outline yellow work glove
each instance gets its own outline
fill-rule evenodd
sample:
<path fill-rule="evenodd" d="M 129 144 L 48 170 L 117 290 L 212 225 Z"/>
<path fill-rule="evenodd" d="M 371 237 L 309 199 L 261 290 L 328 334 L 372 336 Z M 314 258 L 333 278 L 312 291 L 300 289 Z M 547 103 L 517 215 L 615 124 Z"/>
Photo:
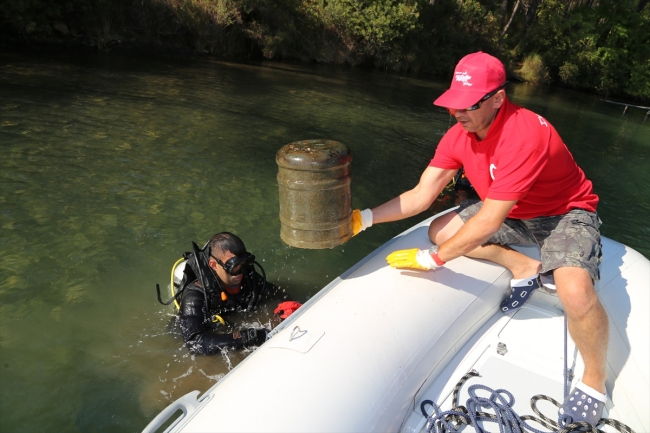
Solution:
<path fill-rule="evenodd" d="M 423 270 L 430 270 L 439 266 L 432 257 L 430 252 L 438 252 L 436 247 L 436 251 L 426 250 L 421 250 L 414 248 L 415 249 L 399 250 L 388 255 L 386 258 L 387 263 L 392 267 L 397 268 L 407 268 Z"/>
<path fill-rule="evenodd" d="M 352 213 L 351 222 L 352 235 L 355 236 L 359 233 L 367 228 L 371 227 L 373 222 L 373 218 L 372 211 L 368 209 L 361 211 L 359 209 L 355 209 Z"/>

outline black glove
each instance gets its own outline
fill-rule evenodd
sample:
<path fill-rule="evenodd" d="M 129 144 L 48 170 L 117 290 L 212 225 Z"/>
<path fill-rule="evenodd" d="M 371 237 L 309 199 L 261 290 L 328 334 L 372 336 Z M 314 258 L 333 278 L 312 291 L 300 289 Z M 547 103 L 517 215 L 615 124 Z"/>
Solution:
<path fill-rule="evenodd" d="M 255 346 L 259 346 L 265 342 L 269 331 L 263 328 L 261 329 L 250 328 L 248 329 L 242 329 L 238 331 L 241 337 L 243 346 L 246 347 Z"/>

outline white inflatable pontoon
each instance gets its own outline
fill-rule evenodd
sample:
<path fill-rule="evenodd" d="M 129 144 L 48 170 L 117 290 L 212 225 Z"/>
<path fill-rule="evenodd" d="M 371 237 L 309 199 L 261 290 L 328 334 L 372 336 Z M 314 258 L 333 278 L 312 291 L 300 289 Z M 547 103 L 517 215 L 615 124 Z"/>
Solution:
<path fill-rule="evenodd" d="M 204 394 L 194 391 L 167 406 L 143 431 L 151 433 L 168 424 L 166 432 L 425 432 L 426 419 L 421 410 L 422 401 L 431 400 L 444 410 L 452 409 L 453 390 L 461 378 L 473 368 L 481 376 L 469 378 L 460 391 L 460 404 L 465 405 L 468 387 L 474 383 L 508 390 L 515 396 L 514 411 L 520 415 L 534 415 L 528 400 L 538 393 L 562 402 L 564 398 L 564 316 L 557 296 L 537 290 L 528 302 L 512 316 L 503 316 L 498 307 L 509 285 L 510 273 L 496 264 L 460 257 L 433 271 L 398 270 L 388 267 L 384 258 L 394 250 L 430 247 L 427 229 L 434 216 L 395 237 L 328 285 L 273 331 L 271 338 Z M 616 419 L 638 432 L 650 432 L 650 262 L 638 252 L 604 237 L 600 281 L 595 285 L 610 320 L 607 390 L 608 400 L 603 417 Z M 583 363 L 569 336 L 567 365 L 575 370 L 574 382 L 581 378 Z M 546 416 L 557 421 L 557 407 L 542 401 L 538 407 Z M 516 248 L 539 258 L 536 247 Z M 529 421 L 537 430 L 544 428 Z"/>

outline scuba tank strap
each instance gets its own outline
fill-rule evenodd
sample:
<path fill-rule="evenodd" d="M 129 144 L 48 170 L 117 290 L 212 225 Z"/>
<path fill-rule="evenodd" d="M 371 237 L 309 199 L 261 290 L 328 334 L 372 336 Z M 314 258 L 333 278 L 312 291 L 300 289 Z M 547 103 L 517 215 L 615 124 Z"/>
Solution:
<path fill-rule="evenodd" d="M 206 288 L 210 287 L 210 282 L 204 272 L 204 267 L 211 271 L 209 264 L 209 259 L 211 256 L 211 251 L 208 249 L 210 248 L 208 244 L 204 245 L 203 249 L 199 250 L 196 243 L 192 242 L 194 254 L 197 258 L 196 262 L 197 264 L 197 268 L 200 268 L 201 280 L 202 285 Z M 219 278 L 215 276 L 214 281 L 214 286 L 218 287 L 219 294 L 221 301 L 226 301 L 228 297 L 222 284 Z"/>
<path fill-rule="evenodd" d="M 263 293 L 265 292 L 267 283 L 265 270 L 263 268 L 257 261 L 253 261 L 253 265 L 251 269 L 250 273 L 246 274 L 246 278 L 251 288 L 251 295 L 248 303 L 246 309 L 247 311 L 251 311 L 260 301 Z M 260 289 L 256 278 L 254 278 L 255 273 L 254 270 L 254 265 L 257 265 L 261 272 L 262 284 Z"/>
<path fill-rule="evenodd" d="M 257 265 L 261 272 L 262 277 L 263 281 L 261 290 L 260 291 L 260 295 L 265 292 L 266 288 L 267 280 L 265 271 L 263 267 L 256 261 L 253 261 L 254 265 Z"/>
<path fill-rule="evenodd" d="M 204 317 L 209 318 L 209 301 L 207 292 L 209 287 L 207 278 L 204 272 L 201 254 L 201 251 L 196 243 L 192 241 L 192 247 L 194 258 L 196 264 L 196 268 L 197 276 L 202 286 L 203 290 L 202 290 L 204 297 Z"/>

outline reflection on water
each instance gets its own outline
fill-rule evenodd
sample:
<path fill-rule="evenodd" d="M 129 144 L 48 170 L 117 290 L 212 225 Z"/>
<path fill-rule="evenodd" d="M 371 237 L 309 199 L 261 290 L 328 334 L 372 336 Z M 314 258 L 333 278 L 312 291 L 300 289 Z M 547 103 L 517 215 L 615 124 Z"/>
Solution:
<path fill-rule="evenodd" d="M 448 85 L 444 82 L 322 67 L 274 64 L 247 65 L 205 60 L 183 62 L 90 53 L 42 53 L 3 54 L 0 58 L 0 136 L 3 146 L 0 192 L 1 231 L 0 267 L 1 429 L 5 431 L 138 431 L 168 402 L 196 389 L 204 391 L 244 358 L 248 352 L 231 352 L 215 357 L 190 356 L 173 326 L 173 310 L 156 303 L 155 282 L 167 286 L 171 265 L 194 241 L 201 244 L 217 231 L 226 230 L 239 234 L 286 295 L 302 302 L 385 241 L 427 215 L 394 224 L 376 226 L 342 246 L 329 250 L 300 250 L 283 245 L 279 237 L 275 152 L 285 143 L 310 138 L 338 139 L 353 149 L 353 206 L 372 207 L 415 185 L 451 119 L 430 103 Z M 650 229 L 644 216 L 650 212 L 649 174 L 650 128 L 640 112 L 621 117 L 620 110 L 589 95 L 516 84 L 510 88 L 512 98 L 546 116 L 558 129 L 602 198 L 603 233 L 650 256 Z M 267 305 L 244 323 L 269 325 L 274 305 Z M 438 201 L 429 214 L 453 205 L 452 196 Z"/>

